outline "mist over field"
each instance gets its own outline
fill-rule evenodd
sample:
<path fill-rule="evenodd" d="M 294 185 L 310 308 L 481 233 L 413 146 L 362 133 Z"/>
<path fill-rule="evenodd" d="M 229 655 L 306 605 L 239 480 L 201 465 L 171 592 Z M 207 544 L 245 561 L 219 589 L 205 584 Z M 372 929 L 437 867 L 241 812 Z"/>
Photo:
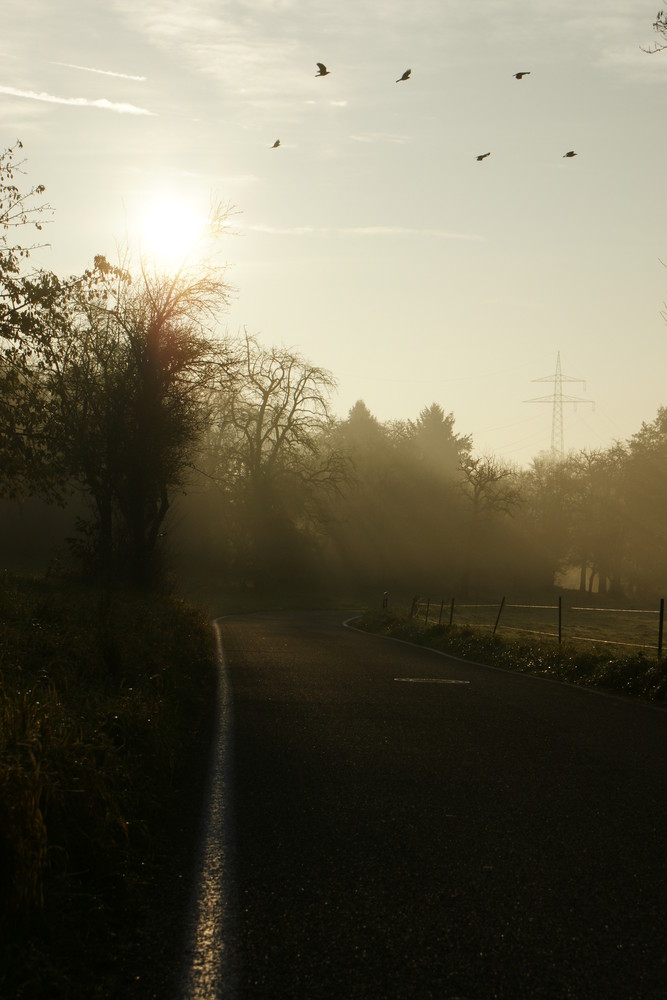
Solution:
<path fill-rule="evenodd" d="M 245 346 L 266 367 L 263 376 L 241 386 L 233 402 L 224 394 L 167 512 L 155 545 L 161 569 L 193 589 L 222 588 L 263 594 L 282 591 L 427 593 L 476 598 L 504 593 L 534 597 L 561 586 L 594 592 L 620 600 L 654 600 L 667 590 L 667 525 L 662 515 L 667 479 L 667 410 L 663 409 L 628 441 L 607 450 L 573 453 L 562 458 L 544 452 L 523 469 L 475 452 L 473 441 L 437 403 L 426 406 L 416 418 L 381 424 L 360 400 L 343 421 L 327 416 L 325 393 L 329 376 L 296 356 L 276 353 L 254 341 Z M 4 568 L 61 571 L 76 565 L 72 549 L 85 557 L 81 525 L 91 509 L 81 495 L 68 498 L 63 507 L 34 499 L 3 502 L 0 525 L 2 559 Z M 312 387 L 306 405 L 292 389 L 300 381 Z M 319 413 L 313 410 L 313 393 L 321 392 Z"/>

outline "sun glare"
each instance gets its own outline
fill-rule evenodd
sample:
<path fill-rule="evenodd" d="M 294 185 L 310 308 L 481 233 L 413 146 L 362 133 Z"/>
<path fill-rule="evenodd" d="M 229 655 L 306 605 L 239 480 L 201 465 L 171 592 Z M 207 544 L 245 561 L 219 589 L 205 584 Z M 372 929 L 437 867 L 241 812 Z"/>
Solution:
<path fill-rule="evenodd" d="M 177 266 L 193 255 L 198 242 L 203 235 L 205 227 L 205 220 L 196 210 L 185 202 L 172 197 L 161 197 L 148 203 L 142 215 L 139 236 L 141 253 L 159 264 L 166 266 Z"/>

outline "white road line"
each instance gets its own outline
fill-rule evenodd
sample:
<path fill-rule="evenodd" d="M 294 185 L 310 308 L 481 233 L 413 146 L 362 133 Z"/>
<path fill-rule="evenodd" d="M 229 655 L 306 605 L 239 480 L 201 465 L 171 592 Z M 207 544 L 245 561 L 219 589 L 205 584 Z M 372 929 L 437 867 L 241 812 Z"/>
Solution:
<path fill-rule="evenodd" d="M 440 684 L 459 685 L 466 685 L 470 684 L 470 681 L 464 680 L 435 678 L 413 677 L 395 677 L 394 681 L 398 682 L 415 683 Z"/>

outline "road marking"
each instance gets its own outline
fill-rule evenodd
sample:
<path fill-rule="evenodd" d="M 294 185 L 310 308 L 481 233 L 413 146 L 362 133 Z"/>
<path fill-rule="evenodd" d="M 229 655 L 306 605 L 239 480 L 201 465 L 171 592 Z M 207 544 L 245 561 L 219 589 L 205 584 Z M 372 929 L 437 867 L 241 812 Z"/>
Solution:
<path fill-rule="evenodd" d="M 415 683 L 440 684 L 463 685 L 468 685 L 471 681 L 452 679 L 433 678 L 411 677 L 395 677 L 394 681 L 398 682 Z"/>

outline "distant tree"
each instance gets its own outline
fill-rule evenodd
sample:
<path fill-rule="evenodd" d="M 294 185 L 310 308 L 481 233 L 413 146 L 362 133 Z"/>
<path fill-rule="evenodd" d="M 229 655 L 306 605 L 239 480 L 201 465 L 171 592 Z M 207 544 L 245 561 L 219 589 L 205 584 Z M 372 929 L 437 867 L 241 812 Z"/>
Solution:
<path fill-rule="evenodd" d="M 463 436 L 454 433 L 455 420 L 453 413 L 445 414 L 441 406 L 435 403 L 421 411 L 416 422 L 409 422 L 409 431 L 412 444 L 423 462 L 445 477 L 453 479 L 458 476 L 463 461 L 469 458 L 472 447 L 472 439 L 470 435 Z"/>
<path fill-rule="evenodd" d="M 468 502 L 473 523 L 477 524 L 481 517 L 496 514 L 511 514 L 521 501 L 521 492 L 515 469 L 495 457 L 487 455 L 477 456 L 470 455 L 462 464 L 462 478 L 461 489 Z"/>
<path fill-rule="evenodd" d="M 627 571 L 633 588 L 642 593 L 663 596 L 667 590 L 667 524 L 664 513 L 667 490 L 667 407 L 661 407 L 653 421 L 642 424 L 641 429 L 627 442 L 627 453 L 624 471 L 624 490 L 626 503 Z"/>
<path fill-rule="evenodd" d="M 529 468 L 521 473 L 520 479 L 523 502 L 523 509 L 519 515 L 522 519 L 524 535 L 529 543 L 529 551 L 525 554 L 531 564 L 534 584 L 546 590 L 552 587 L 557 572 L 566 570 L 569 566 L 571 537 L 573 498 L 575 491 L 570 461 L 562 461 L 549 454 L 535 458 Z"/>
<path fill-rule="evenodd" d="M 622 577 L 626 532 L 626 519 L 624 511 L 624 469 L 625 451 L 620 444 L 606 450 L 583 451 L 570 457 L 568 464 L 572 487 L 569 515 L 571 527 L 570 563 L 580 568 L 579 590 L 591 590 L 597 578 L 599 593 L 606 594 L 608 590 L 620 594 L 623 589 Z"/>
<path fill-rule="evenodd" d="M 350 465 L 330 441 L 330 398 L 336 384 L 332 374 L 290 349 L 263 346 L 257 338 L 246 334 L 234 361 L 226 371 L 227 379 L 215 401 L 215 411 L 208 440 L 209 458 L 207 467 L 228 499 L 228 513 L 233 515 L 238 548 L 243 548 L 243 559 L 249 559 L 256 579 L 289 575 L 317 531 L 324 516 L 323 498 L 340 489 L 349 477 Z"/>
<path fill-rule="evenodd" d="M 488 584 L 493 553 L 498 551 L 503 534 L 504 522 L 517 510 L 522 501 L 520 479 L 515 469 L 491 455 L 470 456 L 462 462 L 460 489 L 467 511 L 467 548 L 462 577 L 464 591 Z"/>
<path fill-rule="evenodd" d="M 642 49 L 649 54 L 654 54 L 667 48 L 667 12 L 661 10 L 657 13 L 656 20 L 653 24 L 653 29 L 657 32 L 660 37 L 660 41 L 656 42 L 653 46 Z"/>

